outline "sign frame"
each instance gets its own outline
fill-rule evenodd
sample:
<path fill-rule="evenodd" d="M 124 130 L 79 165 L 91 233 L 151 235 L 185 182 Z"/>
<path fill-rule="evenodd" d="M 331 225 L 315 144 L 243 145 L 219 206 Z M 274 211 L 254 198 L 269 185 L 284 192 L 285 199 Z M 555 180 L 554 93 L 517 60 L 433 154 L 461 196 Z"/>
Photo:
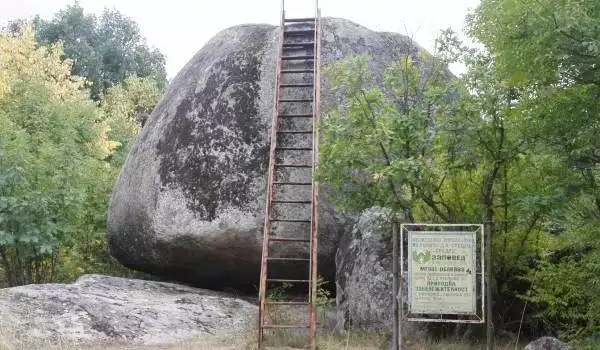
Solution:
<path fill-rule="evenodd" d="M 485 291 L 485 233 L 483 224 L 424 224 L 416 223 L 414 224 L 401 224 L 400 231 L 400 277 L 403 282 L 408 275 L 407 284 L 401 283 L 400 286 L 407 286 L 409 308 L 403 320 L 414 322 L 434 322 L 457 323 L 465 323 L 478 324 L 485 323 L 485 307 L 486 303 L 484 289 Z M 411 302 L 410 270 L 408 270 L 409 246 L 405 239 L 408 241 L 409 232 L 416 231 L 424 233 L 433 234 L 437 233 L 442 234 L 473 234 L 475 239 L 473 250 L 475 263 L 474 298 L 474 313 L 457 312 L 439 313 L 429 313 L 425 314 L 421 313 L 412 313 L 410 308 Z M 402 309 L 404 303 L 398 299 Z"/>

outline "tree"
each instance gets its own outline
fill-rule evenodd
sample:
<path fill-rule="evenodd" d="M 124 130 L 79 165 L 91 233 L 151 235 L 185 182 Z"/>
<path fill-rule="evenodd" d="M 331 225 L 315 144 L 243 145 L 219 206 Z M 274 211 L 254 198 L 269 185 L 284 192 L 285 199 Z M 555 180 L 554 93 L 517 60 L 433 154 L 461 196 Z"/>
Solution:
<path fill-rule="evenodd" d="M 544 171 L 540 178 L 554 194 L 536 204 L 546 206 L 553 215 L 540 218 L 542 228 L 555 234 L 559 238 L 556 250 L 539 253 L 540 265 L 531 271 L 532 292 L 530 300 L 539 307 L 537 322 L 553 325 L 547 331 L 560 331 L 566 338 L 580 337 L 598 332 L 600 280 L 598 276 L 600 237 L 598 226 L 600 222 L 600 148 L 598 119 L 600 114 L 600 69 L 597 64 L 600 59 L 600 5 L 597 1 L 579 0 L 568 1 L 546 0 L 527 2 L 507 0 L 484 0 L 470 18 L 470 33 L 487 47 L 497 66 L 496 72 L 505 81 L 505 85 L 519 91 L 519 102 L 526 118 L 521 125 L 536 142 L 535 148 L 543 162 L 535 164 Z"/>
<path fill-rule="evenodd" d="M 153 79 L 161 90 L 166 84 L 165 56 L 158 50 L 149 48 L 141 34 L 138 25 L 131 19 L 124 16 L 119 11 L 106 9 L 99 18 L 93 15 L 86 15 L 82 7 L 76 3 L 60 11 L 49 22 L 38 17 L 34 21 L 36 32 L 36 39 L 42 44 L 62 43 L 65 56 L 73 61 L 72 74 L 86 78 L 90 84 L 91 95 L 94 100 L 99 101 L 103 93 L 110 87 L 125 80 L 129 76 L 145 77 Z"/>
<path fill-rule="evenodd" d="M 496 59 L 499 72 L 513 83 L 525 84 L 532 83 L 569 85 L 574 82 L 597 84 L 600 80 L 599 68 L 595 64 L 600 56 L 600 4 L 593 0 L 542 0 L 534 2 L 511 0 L 484 0 L 474 13 L 469 16 L 469 33 L 487 47 Z"/>
<path fill-rule="evenodd" d="M 89 98 L 85 79 L 71 74 L 71 60 L 64 60 L 61 43 L 41 46 L 34 41 L 34 33 L 29 27 L 21 27 L 17 31 L 0 34 L 0 276 L 10 285 L 71 280 L 84 273 L 115 273 L 121 275 L 131 275 L 130 271 L 120 266 L 109 256 L 105 239 L 108 199 L 133 139 L 160 98 L 160 89 L 152 78 L 127 77 L 124 81 L 108 88 L 100 105 Z"/>
<path fill-rule="evenodd" d="M 600 69 L 597 64 L 600 58 L 600 6 L 597 1 L 580 0 L 568 1 L 545 0 L 532 3 L 505 0 L 504 1 L 484 1 L 470 19 L 470 33 L 487 46 L 496 59 L 498 71 L 508 83 L 527 92 L 521 98 L 523 103 L 527 105 L 535 122 L 530 131 L 536 134 L 558 154 L 566 167 L 581 173 L 580 182 L 586 187 L 597 189 L 598 168 L 600 164 L 600 141 L 596 136 L 600 131 L 600 127 L 596 121 L 600 112 Z M 600 215 L 600 194 L 593 199 Z"/>
<path fill-rule="evenodd" d="M 336 197 L 341 206 L 356 210 L 362 210 L 376 205 L 388 207 L 399 213 L 404 213 L 406 221 L 414 221 L 414 208 L 420 204 L 428 206 L 440 221 L 453 216 L 449 208 L 434 200 L 433 195 L 443 180 L 443 176 L 434 170 L 435 166 L 432 155 L 436 136 L 436 119 L 445 112 L 441 101 L 450 94 L 451 86 L 448 82 L 446 67 L 432 57 L 422 53 L 402 56 L 386 70 L 384 76 L 386 90 L 376 86 L 368 69 L 369 57 L 363 55 L 349 58 L 331 66 L 326 71 L 332 80 L 333 88 L 342 90 L 348 100 L 347 106 L 331 111 L 322 127 L 323 133 L 323 145 L 320 150 L 319 178 L 330 185 L 334 191 L 344 194 Z M 422 79 L 423 71 L 427 71 L 427 79 Z"/>
<path fill-rule="evenodd" d="M 89 193 L 97 186 L 103 186 L 95 181 L 95 174 L 104 173 L 107 165 L 103 160 L 115 146 L 106 138 L 106 124 L 98 121 L 98 110 L 83 88 L 84 81 L 70 74 L 70 62 L 61 60 L 62 53 L 60 46 L 38 47 L 34 40 L 33 32 L 26 29 L 21 35 L 0 35 L 0 85 L 2 93 L 0 97 L 0 261 L 10 285 L 49 281 L 55 279 L 58 272 L 59 248 L 71 244 L 78 234 L 84 221 L 83 214 Z"/>
<path fill-rule="evenodd" d="M 161 90 L 154 80 L 149 78 L 139 78 L 130 76 L 121 83 L 107 89 L 106 93 L 101 103 L 101 108 L 103 113 L 103 117 L 109 128 L 108 135 L 109 139 L 118 143 L 115 153 L 111 155 L 108 159 L 113 167 L 120 169 L 129 151 L 131 144 L 136 136 L 144 125 L 152 111 L 161 98 Z"/>
<path fill-rule="evenodd" d="M 368 69 L 368 58 L 358 57 L 335 63 L 328 71 L 334 87 L 343 89 L 349 98 L 348 103 L 330 113 L 322 126 L 323 142 L 319 178 L 332 186 L 339 204 L 359 210 L 375 205 L 390 207 L 405 214 L 404 220 L 427 222 L 490 222 L 493 235 L 493 263 L 495 280 L 495 327 L 513 329 L 526 308 L 525 332 L 559 334 L 568 339 L 596 334 L 600 328 L 600 286 L 598 253 L 600 246 L 600 170 L 599 77 L 598 73 L 600 6 L 597 2 L 541 0 L 535 3 L 510 0 L 484 0 L 469 20 L 471 36 L 485 45 L 479 50 L 466 48 L 447 31 L 433 57 L 442 72 L 445 65 L 456 60 L 463 62 L 467 69 L 465 75 L 449 80 L 419 60 L 408 58 L 395 63 L 385 72 L 385 88 L 376 88 Z"/>
<path fill-rule="evenodd" d="M 584 210 L 585 206 L 595 202 L 597 178 L 586 171 L 574 170 L 574 150 L 586 152 L 594 148 L 590 130 L 578 130 L 572 144 L 562 143 L 564 133 L 574 137 L 551 115 L 570 106 L 573 120 L 588 118 L 588 110 L 574 107 L 589 95 L 545 94 L 534 84 L 517 84 L 499 68 L 494 52 L 466 48 L 449 32 L 445 32 L 434 55 L 419 61 L 406 56 L 389 66 L 384 75 L 385 87 L 379 89 L 368 71 L 368 57 L 356 57 L 337 62 L 326 70 L 335 89 L 342 89 L 348 97 L 348 103 L 332 111 L 321 125 L 323 140 L 318 178 L 331 186 L 338 204 L 358 211 L 373 206 L 385 206 L 403 214 L 407 222 L 489 222 L 492 232 L 495 302 L 494 325 L 500 328 L 511 329 L 518 324 L 524 307 L 537 312 L 526 318 L 525 331 L 561 332 L 565 335 L 586 334 L 597 329 L 597 300 L 591 296 L 598 291 L 598 279 L 591 278 L 599 265 L 586 246 L 598 244 L 586 234 L 587 245 L 581 246 L 581 231 L 596 232 L 597 216 L 594 205 Z M 449 77 L 445 72 L 448 63 L 462 61 L 468 70 L 461 77 Z M 559 289 L 548 280 L 548 276 L 567 276 L 579 267 L 583 271 Z M 575 225 L 578 218 L 585 218 L 585 231 Z M 568 291 L 579 289 L 578 298 L 567 298 Z"/>
<path fill-rule="evenodd" d="M 128 154 L 133 141 L 161 96 L 160 90 L 153 79 L 130 76 L 123 82 L 108 88 L 97 111 L 98 120 L 106 126 L 106 136 L 113 147 L 110 154 L 103 159 L 105 166 L 102 172 L 94 173 L 94 183 L 87 183 L 87 194 L 86 201 L 81 209 L 81 224 L 76 238 L 68 245 L 63 246 L 61 257 L 61 278 L 71 280 L 84 273 L 106 273 L 127 276 L 135 276 L 134 272 L 123 267 L 110 256 L 106 240 L 107 211 L 109 198 L 122 166 Z"/>
<path fill-rule="evenodd" d="M 384 89 L 378 86 L 369 70 L 370 57 L 363 55 L 351 57 L 329 67 L 326 72 L 330 77 L 334 89 L 341 90 L 347 100 L 347 104 L 332 111 L 323 124 L 323 144 L 320 150 L 320 163 L 317 177 L 330 185 L 336 194 L 337 203 L 354 210 L 362 210 L 374 206 L 382 206 L 392 209 L 392 242 L 393 250 L 392 265 L 395 269 L 399 265 L 397 247 L 399 221 L 415 222 L 415 212 L 420 205 L 425 205 L 437 220 L 453 220 L 453 211 L 440 197 L 435 198 L 437 190 L 443 183 L 445 177 L 436 166 L 434 155 L 438 120 L 447 112 L 444 100 L 450 98 L 453 88 L 449 80 L 447 65 L 443 58 L 431 56 L 424 52 L 410 52 L 401 56 L 386 69 L 383 76 Z M 397 332 L 400 322 L 395 311 L 393 344 L 395 348 L 400 340 Z M 397 271 L 394 270 L 393 295 L 400 291 Z M 395 301 L 394 308 L 396 312 L 398 306 Z"/>

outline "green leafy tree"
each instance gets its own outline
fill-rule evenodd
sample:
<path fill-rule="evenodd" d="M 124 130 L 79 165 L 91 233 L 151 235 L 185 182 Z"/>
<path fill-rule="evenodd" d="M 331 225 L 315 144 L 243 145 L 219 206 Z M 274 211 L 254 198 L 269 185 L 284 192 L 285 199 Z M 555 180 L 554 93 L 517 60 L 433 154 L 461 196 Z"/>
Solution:
<path fill-rule="evenodd" d="M 58 45 L 51 48 L 37 46 L 32 32 L 26 29 L 22 34 L 0 36 L 0 131 L 0 259 L 9 285 L 14 285 L 55 280 L 58 271 L 60 247 L 70 245 L 80 232 L 83 221 L 83 214 L 90 190 L 97 186 L 95 174 L 102 173 L 107 166 L 103 160 L 115 146 L 107 140 L 105 123 L 98 123 L 98 110 L 83 88 L 83 80 L 70 75 L 70 63 L 61 59 L 62 53 Z"/>
<path fill-rule="evenodd" d="M 120 169 L 129 151 L 132 142 L 149 117 L 154 107 L 159 101 L 161 97 L 161 90 L 154 80 L 149 78 L 139 78 L 130 76 L 123 82 L 108 89 L 101 103 L 101 108 L 103 113 L 103 117 L 109 127 L 108 138 L 118 143 L 116 152 L 108 159 L 115 168 Z"/>
<path fill-rule="evenodd" d="M 65 56 L 73 61 L 72 70 L 73 75 L 85 77 L 90 84 L 91 95 L 94 100 L 99 100 L 104 92 L 110 87 L 125 80 L 129 76 L 134 76 L 153 79 L 161 90 L 166 84 L 165 56 L 158 50 L 149 48 L 141 34 L 138 25 L 131 19 L 114 10 L 106 9 L 98 18 L 93 15 L 85 15 L 83 8 L 77 3 L 60 11 L 49 21 L 38 18 L 34 20 L 36 31 L 36 39 L 42 44 L 62 43 Z"/>
<path fill-rule="evenodd" d="M 64 278 L 71 279 L 83 273 L 106 273 L 130 276 L 134 275 L 132 271 L 124 268 L 109 255 L 105 237 L 106 231 L 108 201 L 116 180 L 134 139 L 161 96 L 159 88 L 151 78 L 127 77 L 124 82 L 109 88 L 105 94 L 98 112 L 100 119 L 106 126 L 106 135 L 115 149 L 105 158 L 106 166 L 102 172 L 95 174 L 94 182 L 87 185 L 87 200 L 81 212 L 82 216 L 82 227 L 79 232 L 79 236 L 68 248 L 63 251 L 62 268 Z"/>
<path fill-rule="evenodd" d="M 532 82 L 544 84 L 559 83 L 569 85 L 574 82 L 581 83 L 599 83 L 600 79 L 595 63 L 600 56 L 600 4 L 593 0 L 540 0 L 536 2 L 512 0 L 484 0 L 474 13 L 469 16 L 470 34 L 484 44 L 496 57 L 499 72 L 511 79 L 512 83 L 527 84 Z"/>
<path fill-rule="evenodd" d="M 108 253 L 105 238 L 108 200 L 116 179 L 133 140 L 160 97 L 161 91 L 153 79 L 129 76 L 122 82 L 108 88 L 100 105 L 91 100 L 85 88 L 86 80 L 71 74 L 71 60 L 63 60 L 62 44 L 39 46 L 34 39 L 34 32 L 27 27 L 22 27 L 17 31 L 0 35 L 0 259 L 0 274 L 5 284 L 13 285 L 42 282 L 71 280 L 84 273 L 104 273 L 131 275 L 130 271 L 117 264 Z"/>
<path fill-rule="evenodd" d="M 553 233 L 556 238 L 555 250 L 539 251 L 540 265 L 531 272 L 529 280 L 532 284 L 531 300 L 538 309 L 531 321 L 543 325 L 548 332 L 558 332 L 568 338 L 597 334 L 600 329 L 598 308 L 600 289 L 598 250 L 600 242 L 600 192 L 598 186 L 600 179 L 600 149 L 598 116 L 600 112 L 600 71 L 597 63 L 600 58 L 600 4 L 596 1 L 577 0 L 569 1 L 543 0 L 535 2 L 524 2 L 508 0 L 484 0 L 470 18 L 470 33 L 487 47 L 496 64 L 496 74 L 502 78 L 507 86 L 520 92 L 518 98 L 520 108 L 524 111 L 521 126 L 535 142 L 536 161 L 534 165 L 541 170 L 537 178 L 545 185 L 545 196 L 531 196 L 528 204 L 546 208 L 552 215 L 538 220 L 544 231 Z"/>
<path fill-rule="evenodd" d="M 353 57 L 334 64 L 327 71 L 335 89 L 340 89 L 349 97 L 347 103 L 330 113 L 321 126 L 323 141 L 318 178 L 332 186 L 335 199 L 344 207 L 359 210 L 373 206 L 386 206 L 404 214 L 404 220 L 424 222 L 488 222 L 492 231 L 495 307 L 494 322 L 497 327 L 509 329 L 518 324 L 526 299 L 530 309 L 544 312 L 544 303 L 539 297 L 549 283 L 539 283 L 554 270 L 545 270 L 547 257 L 574 243 L 562 232 L 568 227 L 574 204 L 587 198 L 586 202 L 593 203 L 594 195 L 580 193 L 586 185 L 577 179 L 581 176 L 565 167 L 561 156 L 557 157 L 550 141 L 560 130 L 539 129 L 542 118 L 535 114 L 538 108 L 548 108 L 549 100 L 542 105 L 534 105 L 530 86 L 514 85 L 504 76 L 492 54 L 485 50 L 475 50 L 464 47 L 451 32 L 444 32 L 435 56 L 418 59 L 406 57 L 394 63 L 385 71 L 382 88 L 376 87 L 368 68 L 369 58 L 364 56 Z M 543 315 L 553 327 L 541 327 L 536 317 L 528 318 L 525 327 L 528 331 L 543 329 L 553 332 L 563 328 L 567 321 Z M 468 71 L 463 76 L 451 78 L 445 73 L 447 65 L 457 61 L 464 63 Z M 594 305 L 589 292 L 588 297 L 572 307 L 589 307 Z M 554 291 L 542 295 L 558 297 L 559 293 Z M 587 272 L 590 277 L 595 265 L 591 264 Z M 577 283 L 591 280 L 578 276 Z M 585 312 L 586 321 L 592 318 Z"/>
<path fill-rule="evenodd" d="M 348 98 L 347 103 L 329 114 L 322 127 L 323 141 L 319 178 L 331 185 L 338 203 L 359 210 L 375 205 L 386 206 L 404 214 L 407 221 L 489 222 L 492 232 L 495 306 L 494 323 L 498 328 L 513 329 L 519 322 L 524 308 L 528 310 L 524 330 L 533 332 L 557 333 L 569 339 L 598 333 L 600 283 L 598 254 L 600 209 L 598 104 L 597 53 L 598 5 L 590 1 L 541 1 L 534 3 L 505 0 L 484 0 L 470 20 L 471 33 L 485 45 L 482 50 L 467 49 L 449 32 L 445 32 L 433 59 L 407 57 L 386 69 L 382 84 L 372 80 L 367 57 L 355 57 L 335 64 L 327 70 L 334 88 L 342 90 Z M 464 63 L 467 69 L 464 75 L 452 80 L 442 73 L 446 65 L 456 61 Z"/>
<path fill-rule="evenodd" d="M 330 185 L 335 192 L 343 194 L 335 197 L 341 206 L 355 210 L 360 210 L 376 205 L 393 208 L 396 212 L 404 214 L 406 220 L 413 221 L 415 206 L 425 205 L 436 215 L 438 220 L 445 220 L 452 215 L 451 210 L 440 201 L 434 200 L 433 194 L 443 180 L 443 175 L 437 172 L 432 153 L 434 149 L 436 134 L 436 122 L 446 111 L 441 101 L 448 97 L 450 91 L 445 66 L 434 57 L 421 53 L 401 57 L 386 70 L 383 78 L 385 88 L 378 87 L 368 67 L 370 58 L 364 55 L 349 58 L 328 68 L 326 72 L 330 77 L 334 89 L 342 91 L 347 99 L 347 105 L 331 111 L 322 127 L 323 135 L 323 145 L 320 150 L 319 178 Z M 428 74 L 426 79 L 421 79 L 425 70 Z"/>

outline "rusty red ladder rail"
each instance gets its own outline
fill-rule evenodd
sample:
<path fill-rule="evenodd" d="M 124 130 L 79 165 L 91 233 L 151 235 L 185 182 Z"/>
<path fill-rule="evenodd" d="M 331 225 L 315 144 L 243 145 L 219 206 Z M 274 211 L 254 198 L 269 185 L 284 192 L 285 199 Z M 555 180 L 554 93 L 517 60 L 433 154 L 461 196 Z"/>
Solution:
<path fill-rule="evenodd" d="M 272 124 L 269 164 L 259 291 L 259 327 L 258 345 L 260 349 L 264 346 L 264 329 L 274 330 L 281 329 L 307 329 L 310 349 L 316 349 L 317 317 L 316 308 L 317 286 L 318 224 L 318 185 L 313 179 L 318 160 L 318 132 L 320 89 L 320 37 L 321 33 L 320 10 L 316 0 L 315 17 L 309 18 L 286 18 L 284 0 L 282 0 L 278 55 L 277 60 L 275 103 Z M 307 307 L 307 323 L 299 324 L 274 324 L 266 321 L 266 306 Z M 301 301 L 295 300 L 282 301 L 269 299 L 269 286 L 279 283 L 283 283 L 308 286 L 306 299 Z M 307 263 L 306 279 L 271 277 L 269 263 L 292 263 Z M 273 233 L 273 223 L 302 224 L 310 224 L 309 237 L 284 237 Z M 307 244 L 308 256 L 271 256 L 269 251 L 274 244 L 281 245 L 291 245 Z M 307 218 L 293 218 L 279 217 L 273 207 L 279 205 L 295 205 L 310 206 L 310 213 Z M 311 187 L 311 199 L 275 199 L 276 190 L 284 186 L 291 186 L 297 188 Z M 285 151 L 304 152 L 310 154 L 311 164 L 296 162 L 277 161 Z M 311 169 L 309 177 L 298 180 L 286 179 L 277 170 Z M 280 145 L 280 137 L 298 136 L 310 146 Z M 299 113 L 286 112 L 290 106 L 299 108 L 308 104 L 313 105 L 309 112 Z M 304 97 L 286 97 L 285 90 L 299 89 Z M 288 77 L 294 75 L 303 77 L 300 81 L 288 82 Z M 312 123 L 292 123 L 285 121 L 312 120 Z M 312 92 L 309 96 L 305 96 L 308 91 Z M 293 53 L 303 51 L 302 55 Z M 285 65 L 297 65 L 290 68 Z"/>

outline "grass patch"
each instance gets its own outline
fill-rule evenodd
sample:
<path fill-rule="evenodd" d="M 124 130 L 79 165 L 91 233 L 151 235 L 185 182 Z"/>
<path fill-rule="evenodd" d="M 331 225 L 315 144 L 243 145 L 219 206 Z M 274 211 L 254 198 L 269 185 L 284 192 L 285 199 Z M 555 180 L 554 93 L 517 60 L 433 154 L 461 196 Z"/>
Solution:
<path fill-rule="evenodd" d="M 257 350 L 256 332 L 241 334 L 236 337 L 204 337 L 190 340 L 170 345 L 158 345 L 154 346 L 144 345 L 118 344 L 105 345 L 103 344 L 82 346 L 66 342 L 60 342 L 54 345 L 44 341 L 37 345 L 30 344 L 26 345 L 19 342 L 14 338 L 0 332 L 0 350 L 34 350 L 38 349 L 51 350 L 129 350 L 195 350 L 199 349 L 206 350 Z M 385 335 L 374 333 L 364 333 L 358 332 L 350 333 L 348 337 L 337 336 L 331 333 L 321 332 L 318 338 L 318 345 L 320 350 L 377 350 L 390 348 Z M 429 339 L 407 344 L 406 350 L 480 350 L 485 348 L 485 344 L 480 343 L 467 344 L 463 342 L 446 340 L 436 340 Z M 292 335 L 283 333 L 271 337 L 267 349 L 288 350 L 306 348 L 307 336 Z M 496 344 L 496 350 L 515 350 L 515 344 Z M 525 344 L 520 344 L 516 349 L 523 349 Z"/>
<path fill-rule="evenodd" d="M 318 344 L 319 350 L 385 350 L 389 349 L 388 339 L 385 335 L 376 333 L 368 333 L 360 332 L 352 333 L 347 337 L 343 337 L 328 333 L 321 332 L 318 337 Z M 245 341 L 225 340 L 225 342 L 220 343 L 214 340 L 203 340 L 193 341 L 175 345 L 167 349 L 172 350 L 213 349 L 225 350 L 226 349 L 257 350 L 258 349 L 256 341 L 256 331 L 247 337 Z M 485 343 L 466 343 L 458 341 L 425 339 L 414 343 L 405 344 L 406 350 L 480 350 L 485 348 Z M 303 349 L 307 349 L 307 336 L 302 337 L 297 334 L 290 336 L 289 334 L 279 333 L 265 342 L 266 348 L 272 350 L 282 350 Z M 515 344 L 513 343 L 496 343 L 495 350 L 515 350 Z M 522 349 L 526 344 L 519 344 L 518 349 Z"/>
<path fill-rule="evenodd" d="M 472 343 L 456 342 L 445 340 L 428 340 L 414 344 L 410 344 L 407 348 L 411 350 L 478 350 L 485 349 L 485 342 L 479 343 Z M 515 343 L 495 343 L 495 350 L 515 350 Z M 522 349 L 527 344 L 519 344 L 516 349 Z"/>

